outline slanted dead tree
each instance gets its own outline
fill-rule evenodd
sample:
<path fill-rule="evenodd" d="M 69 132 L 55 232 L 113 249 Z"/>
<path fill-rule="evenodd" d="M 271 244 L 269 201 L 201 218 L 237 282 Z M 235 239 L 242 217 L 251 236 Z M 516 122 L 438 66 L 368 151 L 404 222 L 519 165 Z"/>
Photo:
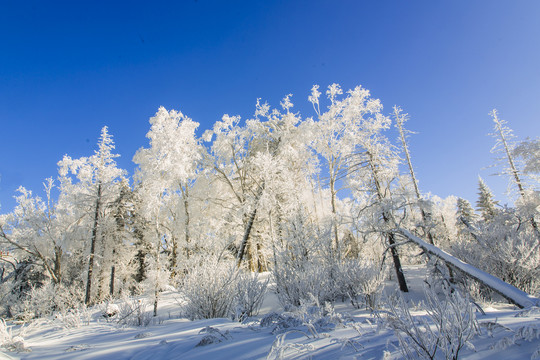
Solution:
<path fill-rule="evenodd" d="M 505 298 L 510 302 L 521 308 L 526 308 L 534 306 L 540 306 L 540 299 L 533 296 L 507 283 L 496 277 L 458 259 L 433 245 L 429 244 L 403 228 L 398 228 L 391 231 L 390 233 L 401 236 L 414 243 L 418 246 L 425 252 L 442 260 L 445 264 L 458 270 L 499 294 Z"/>

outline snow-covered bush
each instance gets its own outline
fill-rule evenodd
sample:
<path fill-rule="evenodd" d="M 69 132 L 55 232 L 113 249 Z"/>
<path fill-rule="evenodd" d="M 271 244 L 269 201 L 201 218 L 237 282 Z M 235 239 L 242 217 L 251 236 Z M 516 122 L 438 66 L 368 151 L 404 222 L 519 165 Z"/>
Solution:
<path fill-rule="evenodd" d="M 422 358 L 427 359 L 433 359 L 440 350 L 447 359 L 457 359 L 464 346 L 475 348 L 469 341 L 480 331 L 475 316 L 474 307 L 468 298 L 463 296 L 456 290 L 443 289 L 442 300 L 432 287 L 427 287 L 425 291 L 426 297 L 425 310 L 428 316 L 413 316 L 409 310 L 409 306 L 401 295 L 388 298 L 387 304 L 389 311 L 386 318 L 387 323 L 394 331 L 399 342 L 401 353 L 408 359 Z"/>
<path fill-rule="evenodd" d="M 195 266 L 191 268 L 189 273 L 185 275 L 180 293 L 185 316 L 193 320 L 197 319 L 227 317 L 242 321 L 246 318 L 257 314 L 264 298 L 269 280 L 261 280 L 257 274 L 250 273 L 243 269 L 238 269 L 235 261 L 211 257 L 194 262 Z"/>
<path fill-rule="evenodd" d="M 84 325 L 88 325 L 91 319 L 91 313 L 88 308 L 83 307 L 79 309 L 70 309 L 62 311 L 55 313 L 55 322 L 59 323 L 61 327 L 68 329 L 73 328 L 78 328 Z"/>
<path fill-rule="evenodd" d="M 315 338 L 319 338 L 319 332 L 325 331 L 330 331 L 350 320 L 345 318 L 340 314 L 335 312 L 332 304 L 328 302 L 323 305 L 318 304 L 314 305 L 315 299 L 310 302 L 305 302 L 293 311 L 280 314 L 273 312 L 266 315 L 261 319 L 259 323 L 261 327 L 272 327 L 272 333 L 280 333 L 294 329 L 305 332 Z"/>
<path fill-rule="evenodd" d="M 470 223 L 468 230 L 473 235 L 453 244 L 451 250 L 453 254 L 462 260 L 499 278 L 530 294 L 540 294 L 540 251 L 538 251 L 538 238 L 529 224 L 527 218 L 519 214 L 519 209 L 503 208 L 497 212 L 492 220 L 479 222 L 476 226 Z M 471 293 L 480 293 L 481 297 L 488 299 L 493 295 L 487 290 L 477 289 L 473 287 Z"/>
<path fill-rule="evenodd" d="M 353 305 L 358 309 L 363 304 L 368 308 L 375 309 L 383 286 L 385 272 L 376 264 L 368 260 L 363 261 L 355 260 L 347 260 L 338 264 L 339 278 L 341 285 L 340 292 L 348 297 Z"/>
<path fill-rule="evenodd" d="M 183 310 L 184 314 L 192 320 L 209 318 L 228 317 L 233 312 L 236 299 L 236 289 L 239 274 L 233 262 L 212 258 L 207 259 L 203 259 L 194 267 L 190 271 L 185 277 L 181 291 L 181 297 L 185 302 Z"/>
<path fill-rule="evenodd" d="M 297 353 L 308 352 L 312 351 L 316 348 L 311 344 L 291 343 L 285 343 L 286 336 L 292 333 L 296 333 L 299 331 L 290 331 L 277 335 L 266 358 L 270 360 L 281 360 L 287 358 L 286 352 L 292 350 Z M 306 334 L 302 332 L 300 332 L 308 338 L 310 337 Z"/>
<path fill-rule="evenodd" d="M 245 318 L 257 315 L 263 301 L 269 281 L 269 277 L 265 280 L 260 280 L 258 273 L 241 272 L 238 277 L 236 284 L 236 312 L 235 316 L 239 321 L 243 321 Z"/>
<path fill-rule="evenodd" d="M 382 289 L 384 273 L 377 265 L 368 260 L 346 259 L 340 260 L 321 257 L 314 255 L 303 259 L 281 257 L 273 270 L 273 274 L 276 284 L 276 292 L 281 303 L 284 307 L 291 306 L 297 307 L 304 302 L 314 299 L 319 303 L 332 302 L 339 298 L 349 298 L 354 306 L 358 308 L 363 304 L 370 308 L 375 308 L 378 295 Z"/>
<path fill-rule="evenodd" d="M 232 338 L 228 330 L 224 332 L 222 332 L 218 329 L 214 327 L 208 326 L 199 331 L 199 334 L 205 334 L 196 347 L 205 346 L 221 342 L 232 339 Z"/>
<path fill-rule="evenodd" d="M 515 330 L 513 336 L 507 336 L 500 339 L 493 345 L 492 344 L 492 349 L 503 350 L 511 346 L 516 345 L 520 345 L 524 342 L 531 342 L 536 341 L 540 339 L 540 329 L 538 326 L 529 324 L 530 325 L 523 326 Z M 531 358 L 536 359 L 535 354 L 539 353 L 540 344 L 537 349 Z"/>
<path fill-rule="evenodd" d="M 23 302 L 28 300 L 29 295 L 37 288 L 41 287 L 49 281 L 44 273 L 42 268 L 33 263 L 31 259 L 23 259 L 17 263 L 15 268 L 3 280 L 0 284 L 0 314 L 8 318 L 17 317 L 21 316 L 33 318 L 35 315 L 27 314 L 21 314 L 25 312 L 25 306 Z"/>
<path fill-rule="evenodd" d="M 26 345 L 23 336 L 23 332 L 21 328 L 18 335 L 13 335 L 12 327 L 8 327 L 4 319 L 0 318 L 0 346 L 10 351 L 23 352 L 28 352 L 32 350 Z"/>
<path fill-rule="evenodd" d="M 11 310 L 14 316 L 19 319 L 25 321 L 50 315 L 55 312 L 65 313 L 71 309 L 75 310 L 83 306 L 83 299 L 84 295 L 82 290 L 73 286 L 66 286 L 62 284 L 55 284 L 49 281 L 39 287 L 37 286 L 31 287 L 20 302 L 15 303 Z"/>
<path fill-rule="evenodd" d="M 150 306 L 149 301 L 143 298 L 125 297 L 117 306 L 116 314 L 114 316 L 116 321 L 119 325 L 134 326 L 146 326 L 150 324 L 153 318 L 152 313 L 149 309 Z"/>
<path fill-rule="evenodd" d="M 315 260 L 308 260 L 304 262 L 288 259 L 285 261 L 280 261 L 277 266 L 273 269 L 273 275 L 276 285 L 276 293 L 281 304 L 285 307 L 293 306 L 298 307 L 303 301 L 310 300 L 314 298 L 320 303 L 335 300 L 338 292 L 336 286 L 338 282 L 336 278 L 337 273 L 333 266 Z"/>

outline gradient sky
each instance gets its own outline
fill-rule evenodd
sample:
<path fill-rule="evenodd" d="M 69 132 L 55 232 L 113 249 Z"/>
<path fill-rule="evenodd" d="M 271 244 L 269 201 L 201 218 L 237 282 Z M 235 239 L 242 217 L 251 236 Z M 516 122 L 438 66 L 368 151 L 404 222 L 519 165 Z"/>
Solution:
<path fill-rule="evenodd" d="M 477 175 L 482 175 L 499 200 L 506 201 L 504 195 L 506 180 L 490 176 L 495 170 L 485 168 L 493 164 L 490 110 L 496 107 L 520 139 L 539 136 L 540 129 L 540 1 L 384 1 L 208 1 L 132 1 L 113 4 L 109 1 L 36 1 L 2 0 L 0 7 L 0 210 L 3 214 L 13 208 L 15 190 L 20 184 L 42 195 L 42 180 L 57 174 L 57 162 L 66 154 L 74 158 L 92 155 L 102 126 L 108 125 L 115 139 L 120 166 L 133 173 L 132 157 L 137 149 L 149 145 L 145 135 L 149 128 L 148 120 L 161 105 L 180 110 L 201 124 L 201 133 L 226 113 L 249 118 L 259 97 L 276 107 L 284 95 L 292 92 L 295 109 L 305 117 L 315 115 L 307 98 L 314 83 L 325 87 L 335 82 L 347 89 L 361 84 L 385 105 L 385 112 L 390 113 L 393 105 L 399 105 L 412 116 L 406 127 L 418 133 L 411 138 L 411 152 L 421 190 L 445 197 L 452 194 L 476 201 Z"/>

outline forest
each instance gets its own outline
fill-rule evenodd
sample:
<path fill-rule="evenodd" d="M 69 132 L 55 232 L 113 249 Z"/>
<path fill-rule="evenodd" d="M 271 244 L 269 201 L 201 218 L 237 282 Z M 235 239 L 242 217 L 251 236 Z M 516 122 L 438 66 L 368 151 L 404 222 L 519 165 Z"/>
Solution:
<path fill-rule="evenodd" d="M 246 120 L 227 114 L 210 129 L 200 132 L 199 124 L 178 110 L 159 109 L 149 122 L 146 144 L 132 158 L 137 167 L 133 175 L 117 166 L 114 141 L 106 126 L 102 128 L 94 154 L 75 159 L 66 154 L 58 163 L 58 175 L 44 180 L 44 189 L 32 190 L 19 187 L 13 211 L 0 215 L 0 316 L 5 320 L 27 322 L 57 313 L 143 296 L 151 300 L 151 314 L 157 317 L 162 293 L 174 289 L 183 301 L 183 314 L 190 319 L 227 318 L 242 321 L 256 314 L 269 285 L 286 311 L 310 304 L 331 304 L 344 301 L 359 309 L 386 309 L 398 334 L 407 333 L 401 319 L 407 318 L 397 303 L 383 305 L 382 289 L 386 280 L 395 279 L 401 293 L 408 293 L 408 280 L 402 266 L 425 265 L 427 280 L 439 293 L 438 301 L 469 299 L 472 304 L 506 300 L 523 309 L 540 303 L 540 138 L 517 139 L 495 109 L 490 112 L 497 172 L 508 180 L 512 204 L 499 204 L 484 178 L 478 178 L 478 196 L 475 203 L 453 196 L 442 198 L 422 193 L 409 147 L 412 130 L 407 128 L 409 117 L 399 106 L 388 111 L 362 86 L 344 92 L 336 83 L 324 90 L 314 85 L 308 100 L 313 106 L 312 116 L 306 117 L 295 111 L 289 94 L 275 108 L 258 99 L 253 117 Z M 428 359 L 439 350 L 420 346 L 417 353 Z M 448 358 L 456 358 L 464 343 L 450 351 Z M 399 133 L 399 138 L 391 139 L 389 133 Z"/>

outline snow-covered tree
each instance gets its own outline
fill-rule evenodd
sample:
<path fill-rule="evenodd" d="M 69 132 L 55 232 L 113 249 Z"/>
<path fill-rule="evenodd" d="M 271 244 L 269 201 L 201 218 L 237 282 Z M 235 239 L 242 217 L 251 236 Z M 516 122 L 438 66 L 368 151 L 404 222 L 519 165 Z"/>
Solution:
<path fill-rule="evenodd" d="M 540 182 L 540 137 L 535 139 L 527 139 L 519 143 L 515 146 L 513 150 L 512 155 L 522 160 L 524 164 L 523 173 L 528 175 L 534 179 L 538 185 Z"/>
<path fill-rule="evenodd" d="M 391 120 L 382 114 L 382 103 L 377 99 L 371 98 L 369 91 L 360 86 L 348 91 L 347 95 L 340 99 L 343 92 L 337 83 L 328 87 L 327 95 L 330 103 L 326 112 L 320 113 L 319 95 L 318 86 L 313 87 L 310 99 L 318 115 L 318 120 L 315 124 L 319 130 L 312 145 L 317 153 L 325 162 L 323 166 L 328 167 L 328 173 L 333 220 L 332 229 L 336 247 L 339 251 L 339 233 L 335 203 L 340 184 L 348 186 L 362 203 L 361 207 L 373 209 L 374 204 L 380 209 L 379 216 L 384 224 L 390 224 L 394 222 L 392 211 L 391 182 L 397 178 L 399 158 L 395 152 L 395 148 L 382 133 L 390 127 Z M 387 233 L 386 238 L 394 263 L 401 290 L 407 291 L 407 288 L 393 234 Z"/>
<path fill-rule="evenodd" d="M 113 138 L 108 132 L 106 125 L 101 131 L 98 147 L 93 156 L 74 159 L 66 155 L 59 163 L 60 187 L 60 199 L 66 206 L 75 206 L 80 217 L 88 222 L 90 232 L 88 242 L 89 250 L 85 297 L 85 304 L 92 303 L 92 285 L 94 278 L 94 269 L 97 246 L 101 236 L 103 236 L 103 219 L 110 216 L 111 205 L 117 200 L 121 189 L 120 185 L 125 178 L 125 171 L 117 167 L 115 159 L 118 155 L 112 152 L 115 148 Z M 112 238 L 102 238 L 102 253 L 112 251 Z"/>
<path fill-rule="evenodd" d="M 430 220 L 430 216 L 423 207 L 423 203 L 415 173 L 413 168 L 407 140 L 407 135 L 411 132 L 403 128 L 404 123 L 408 120 L 408 114 L 403 114 L 401 107 L 394 106 L 393 110 L 394 110 L 393 114 L 400 136 L 402 147 L 408 167 L 413 187 L 417 205 L 420 210 L 422 218 L 424 232 L 426 233 L 428 240 L 433 245 L 434 241 L 432 232 L 428 229 Z"/>
<path fill-rule="evenodd" d="M 503 158 L 505 158 L 508 165 L 503 167 L 503 173 L 509 175 L 512 183 L 515 184 L 521 197 L 522 202 L 526 203 L 530 203 L 531 197 L 538 197 L 538 195 L 534 196 L 534 193 L 530 192 L 527 185 L 524 181 L 515 158 L 513 155 L 516 147 L 513 140 L 514 137 L 513 132 L 510 128 L 506 126 L 506 122 L 498 117 L 498 113 L 496 109 L 489 112 L 493 119 L 495 133 L 492 135 L 496 138 L 496 142 L 491 152 L 498 153 L 504 152 Z M 539 241 L 540 241 L 540 230 L 535 216 L 538 211 L 529 214 L 529 220 Z M 520 148 L 521 151 L 527 149 L 532 152 L 535 152 L 534 142 L 533 142 Z M 529 165 L 528 171 L 535 168 L 535 161 L 528 161 Z M 518 149 L 518 154 L 525 155 L 526 151 L 521 153 Z"/>
<path fill-rule="evenodd" d="M 54 283 L 61 283 L 61 258 L 63 250 L 57 236 L 55 224 L 54 204 L 49 201 L 45 202 L 39 197 L 33 195 L 31 191 L 21 186 L 18 190 L 19 194 L 16 198 L 17 204 L 13 212 L 5 215 L 0 216 L 0 242 L 5 250 L 6 254 L 11 253 L 12 264 L 29 257 L 44 270 Z M 51 201 L 51 193 L 53 185 L 52 179 L 47 179 L 45 186 L 47 199 Z"/>
<path fill-rule="evenodd" d="M 191 244 L 191 206 L 192 200 L 190 193 L 200 169 L 200 164 L 203 154 L 203 150 L 195 134 L 199 124 L 180 112 L 175 110 L 168 111 L 161 106 L 157 113 L 150 120 L 151 127 L 146 136 L 150 141 L 150 147 L 138 149 L 133 161 L 138 165 L 137 180 L 142 184 L 139 190 L 146 208 L 145 214 L 153 214 L 159 217 L 154 219 L 146 218 L 151 223 L 159 223 L 169 257 L 169 265 L 172 279 L 176 277 L 179 269 L 178 265 L 180 245 L 181 240 L 184 256 L 189 256 Z"/>
<path fill-rule="evenodd" d="M 478 182 L 478 199 L 476 205 L 478 209 L 482 215 L 484 221 L 490 221 L 496 215 L 497 211 L 496 207 L 499 202 L 495 201 L 492 192 L 483 179 L 479 175 Z"/>
<path fill-rule="evenodd" d="M 150 120 L 151 127 L 146 136 L 150 142 L 150 147 L 139 149 L 132 160 L 139 166 L 135 175 L 137 204 L 135 212 L 138 221 L 134 224 L 137 248 L 136 260 L 138 268 L 136 278 L 140 281 L 144 281 L 152 289 L 154 296 L 154 314 L 157 313 L 159 293 L 168 282 L 164 278 L 165 274 L 176 282 L 180 270 L 187 268 L 186 264 L 179 265 L 180 250 L 183 249 L 183 260 L 187 258 L 192 250 L 192 200 L 190 193 L 199 171 L 199 166 L 202 155 L 202 149 L 195 134 L 198 124 L 177 110 L 166 111 L 162 106 Z"/>

